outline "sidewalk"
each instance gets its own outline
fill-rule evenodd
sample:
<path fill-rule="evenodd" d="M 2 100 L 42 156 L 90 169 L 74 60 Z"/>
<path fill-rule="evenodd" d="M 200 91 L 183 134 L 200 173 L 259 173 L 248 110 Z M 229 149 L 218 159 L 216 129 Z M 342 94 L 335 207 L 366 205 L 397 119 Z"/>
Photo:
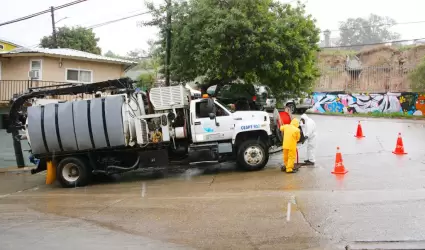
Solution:
<path fill-rule="evenodd" d="M 14 193 L 29 189 L 34 188 L 40 185 L 44 185 L 45 181 L 45 176 L 42 174 L 37 174 L 33 175 L 29 172 L 22 172 L 18 173 L 14 172 L 9 172 L 5 171 L 7 172 L 0 173 L 0 198 L 8 196 Z"/>
<path fill-rule="evenodd" d="M 31 170 L 36 168 L 36 166 L 28 166 L 21 168 L 20 168 L 16 166 L 11 166 L 9 167 L 0 167 L 0 174 L 9 173 L 16 173 L 31 172 Z"/>

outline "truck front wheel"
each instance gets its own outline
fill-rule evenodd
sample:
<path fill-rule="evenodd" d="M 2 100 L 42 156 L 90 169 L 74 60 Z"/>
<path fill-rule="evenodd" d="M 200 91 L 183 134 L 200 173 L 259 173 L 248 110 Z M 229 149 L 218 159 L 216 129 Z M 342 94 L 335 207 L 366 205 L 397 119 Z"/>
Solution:
<path fill-rule="evenodd" d="M 248 140 L 241 143 L 238 150 L 237 161 L 238 165 L 245 170 L 252 171 L 263 169 L 266 165 L 269 157 L 269 153 L 265 145 L 261 141 L 253 140 Z"/>
<path fill-rule="evenodd" d="M 60 161 L 57 170 L 57 178 L 62 186 L 66 188 L 72 187 L 83 186 L 87 185 L 90 180 L 91 172 L 89 164 L 83 159 L 78 157 L 66 157 Z"/>

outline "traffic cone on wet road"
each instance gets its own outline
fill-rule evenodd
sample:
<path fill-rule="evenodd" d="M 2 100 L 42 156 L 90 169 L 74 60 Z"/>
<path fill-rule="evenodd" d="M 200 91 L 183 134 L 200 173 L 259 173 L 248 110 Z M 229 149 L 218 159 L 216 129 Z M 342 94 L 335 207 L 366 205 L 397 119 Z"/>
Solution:
<path fill-rule="evenodd" d="M 338 146 L 337 149 L 335 164 L 334 171 L 330 172 L 333 174 L 346 174 L 348 172 L 345 168 L 343 163 L 342 156 L 340 152 L 340 148 Z"/>
<path fill-rule="evenodd" d="M 355 137 L 357 138 L 361 138 L 365 137 L 363 134 L 363 133 L 360 121 L 358 122 L 357 131 Z"/>
<path fill-rule="evenodd" d="M 398 155 L 402 155 L 407 154 L 404 150 L 403 142 L 402 140 L 401 133 L 399 133 L 398 136 L 395 150 L 391 153 Z"/>

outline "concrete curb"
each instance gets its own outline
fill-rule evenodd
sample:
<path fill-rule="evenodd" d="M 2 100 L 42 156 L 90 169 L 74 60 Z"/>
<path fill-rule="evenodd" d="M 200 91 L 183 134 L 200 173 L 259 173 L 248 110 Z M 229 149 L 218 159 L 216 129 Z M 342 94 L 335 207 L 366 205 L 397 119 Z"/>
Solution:
<path fill-rule="evenodd" d="M 403 117 L 378 117 L 363 115 L 342 114 L 323 113 L 313 112 L 312 112 L 305 112 L 310 115 L 314 115 L 340 117 L 346 117 L 359 118 L 382 119 L 403 120 L 407 121 L 412 120 L 425 120 L 425 117 L 421 116 Z"/>
<path fill-rule="evenodd" d="M 35 167 L 26 167 L 20 168 L 16 166 L 14 166 L 10 167 L 0 168 L 0 174 L 3 173 L 20 173 L 31 172 L 31 170 L 37 168 Z"/>
<path fill-rule="evenodd" d="M 345 250 L 362 250 L 377 249 L 381 249 L 390 250 L 394 249 L 400 250 L 398 249 L 409 250 L 414 250 L 425 249 L 425 242 L 423 241 L 390 241 L 386 242 L 356 242 L 346 246 Z"/>

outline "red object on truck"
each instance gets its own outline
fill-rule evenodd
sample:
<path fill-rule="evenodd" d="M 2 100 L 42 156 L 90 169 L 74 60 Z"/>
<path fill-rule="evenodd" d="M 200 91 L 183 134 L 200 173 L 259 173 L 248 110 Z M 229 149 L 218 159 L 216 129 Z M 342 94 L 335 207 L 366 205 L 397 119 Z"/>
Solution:
<path fill-rule="evenodd" d="M 283 123 L 279 125 L 281 125 L 290 124 L 291 120 L 291 118 L 289 114 L 290 113 L 288 113 L 284 111 L 280 111 L 279 113 L 280 119 L 280 121 Z"/>
<path fill-rule="evenodd" d="M 290 114 L 284 111 L 279 111 L 280 120 L 281 124 L 279 124 L 279 128 L 281 125 L 290 124 L 291 122 L 291 118 Z M 296 163 L 299 163 L 299 161 L 298 148 L 296 151 Z"/>

